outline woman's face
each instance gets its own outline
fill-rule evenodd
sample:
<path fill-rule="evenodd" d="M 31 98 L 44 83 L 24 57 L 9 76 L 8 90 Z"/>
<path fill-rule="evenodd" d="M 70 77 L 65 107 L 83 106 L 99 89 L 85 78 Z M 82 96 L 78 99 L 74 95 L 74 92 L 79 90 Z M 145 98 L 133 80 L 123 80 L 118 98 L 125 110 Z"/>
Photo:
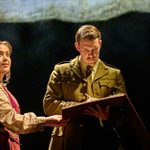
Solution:
<path fill-rule="evenodd" d="M 11 65 L 11 61 L 10 54 L 11 56 L 9 48 L 5 45 L 4 44 L 0 44 L 0 75 L 4 75 L 8 73 L 10 70 Z"/>

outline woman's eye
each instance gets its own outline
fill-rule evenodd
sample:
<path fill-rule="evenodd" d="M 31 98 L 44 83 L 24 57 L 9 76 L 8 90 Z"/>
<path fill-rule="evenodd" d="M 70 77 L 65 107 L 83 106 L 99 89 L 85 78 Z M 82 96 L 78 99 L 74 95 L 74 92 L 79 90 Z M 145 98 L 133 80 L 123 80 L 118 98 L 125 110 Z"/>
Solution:
<path fill-rule="evenodd" d="M 8 57 L 10 57 L 10 53 L 9 53 L 5 55 Z"/>

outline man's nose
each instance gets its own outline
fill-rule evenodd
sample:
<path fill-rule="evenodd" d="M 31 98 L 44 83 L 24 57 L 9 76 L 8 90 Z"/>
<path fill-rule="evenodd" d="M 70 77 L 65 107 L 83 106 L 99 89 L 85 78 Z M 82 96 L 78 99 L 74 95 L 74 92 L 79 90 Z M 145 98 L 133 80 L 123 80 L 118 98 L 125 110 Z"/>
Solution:
<path fill-rule="evenodd" d="M 93 55 L 94 53 L 93 49 L 92 51 L 91 49 L 89 52 L 89 55 Z"/>

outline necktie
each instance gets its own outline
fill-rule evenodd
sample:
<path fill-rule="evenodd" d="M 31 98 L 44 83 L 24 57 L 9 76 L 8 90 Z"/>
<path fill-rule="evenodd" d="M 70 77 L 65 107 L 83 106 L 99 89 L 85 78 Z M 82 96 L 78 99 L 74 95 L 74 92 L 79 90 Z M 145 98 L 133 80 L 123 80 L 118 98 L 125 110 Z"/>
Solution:
<path fill-rule="evenodd" d="M 86 72 L 87 84 L 87 94 L 91 96 L 93 96 L 92 87 L 92 76 L 91 75 L 92 71 L 92 67 L 88 65 L 86 68 Z"/>
<path fill-rule="evenodd" d="M 89 75 L 90 75 L 92 71 L 92 67 L 88 65 L 86 68 L 86 77 L 87 79 Z"/>

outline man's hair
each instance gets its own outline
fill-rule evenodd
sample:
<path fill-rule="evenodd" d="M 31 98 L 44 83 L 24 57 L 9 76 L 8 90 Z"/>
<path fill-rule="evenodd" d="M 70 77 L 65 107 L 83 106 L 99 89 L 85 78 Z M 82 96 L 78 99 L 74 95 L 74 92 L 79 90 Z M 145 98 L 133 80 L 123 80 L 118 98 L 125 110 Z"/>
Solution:
<path fill-rule="evenodd" d="M 7 41 L 0 41 L 0 45 L 5 45 L 7 48 L 8 46 L 8 48 L 10 52 L 11 55 L 12 51 L 12 47 L 11 44 Z M 9 82 L 11 75 L 10 70 L 4 77 L 3 82 L 6 86 Z"/>
<path fill-rule="evenodd" d="M 80 42 L 81 39 L 86 39 L 93 40 L 97 38 L 101 39 L 101 33 L 95 26 L 91 25 L 84 25 L 80 27 L 77 31 L 75 36 L 75 40 L 76 42 Z"/>

